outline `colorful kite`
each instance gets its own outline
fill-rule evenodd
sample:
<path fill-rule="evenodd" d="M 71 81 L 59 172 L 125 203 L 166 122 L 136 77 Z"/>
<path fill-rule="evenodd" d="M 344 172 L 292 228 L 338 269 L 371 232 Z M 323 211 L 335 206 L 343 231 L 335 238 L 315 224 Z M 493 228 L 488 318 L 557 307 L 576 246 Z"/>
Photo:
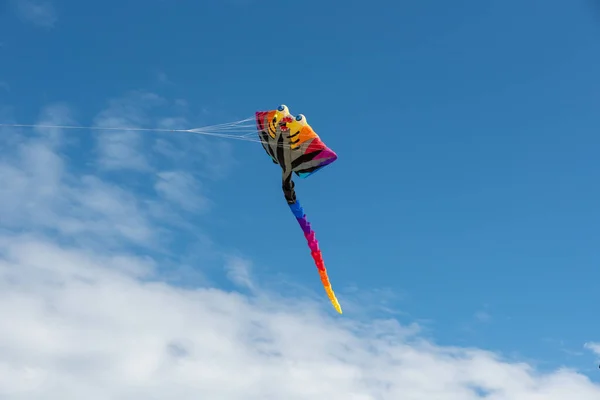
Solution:
<path fill-rule="evenodd" d="M 255 116 L 259 137 L 265 150 L 272 160 L 282 168 L 282 188 L 286 199 L 291 210 L 303 231 L 326 292 L 335 309 L 341 314 L 342 310 L 331 286 L 315 234 L 306 218 L 305 212 L 296 198 L 292 176 L 292 172 L 301 178 L 306 178 L 322 168 L 332 163 L 337 159 L 337 155 L 323 143 L 307 122 L 305 117 L 301 113 L 294 117 L 290 113 L 286 105 L 280 105 L 277 110 L 263 111 L 256 112 Z"/>

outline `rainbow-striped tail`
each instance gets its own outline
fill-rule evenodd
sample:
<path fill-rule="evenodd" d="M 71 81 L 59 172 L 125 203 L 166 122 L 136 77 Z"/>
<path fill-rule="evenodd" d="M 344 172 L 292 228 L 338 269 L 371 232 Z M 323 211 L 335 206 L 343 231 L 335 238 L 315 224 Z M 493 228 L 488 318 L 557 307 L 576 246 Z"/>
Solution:
<path fill-rule="evenodd" d="M 336 297 L 329 280 L 323 259 L 321 251 L 319 248 L 318 242 L 315 237 L 315 234 L 306 218 L 305 212 L 297 200 L 293 204 L 288 204 L 292 212 L 296 218 L 303 232 L 311 251 L 311 255 L 314 260 L 319 272 L 320 278 L 327 294 L 332 304 L 338 313 L 342 313 L 341 307 Z"/>

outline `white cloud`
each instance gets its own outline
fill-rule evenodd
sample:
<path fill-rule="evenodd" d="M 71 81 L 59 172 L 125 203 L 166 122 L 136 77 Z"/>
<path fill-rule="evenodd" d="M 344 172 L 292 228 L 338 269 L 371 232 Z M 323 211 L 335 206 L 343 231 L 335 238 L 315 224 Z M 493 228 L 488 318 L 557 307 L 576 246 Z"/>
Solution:
<path fill-rule="evenodd" d="M 358 323 L 347 317 L 335 318 L 311 304 L 295 301 L 287 303 L 263 291 L 260 298 L 212 288 L 182 289 L 149 279 L 155 269 L 151 262 L 130 255 L 93 253 L 81 249 L 61 247 L 49 241 L 22 237 L 3 237 L 0 245 L 0 397 L 48 399 L 142 399 L 157 398 L 198 399 L 304 399 L 308 398 L 353 399 L 472 400 L 488 398 L 501 400 L 563 399 L 596 400 L 600 395 L 600 387 L 574 371 L 560 370 L 544 374 L 525 364 L 503 360 L 493 353 L 481 350 L 439 346 L 419 337 L 392 320 Z"/>
<path fill-rule="evenodd" d="M 306 297 L 285 297 L 270 290 L 266 284 L 257 285 L 247 260 L 237 257 L 227 257 L 224 271 L 235 284 L 251 289 L 249 295 L 208 286 L 178 287 L 161 281 L 162 260 L 137 255 L 123 247 L 114 247 L 114 242 L 152 243 L 152 237 L 159 236 L 157 214 L 146 209 L 148 201 L 128 188 L 104 180 L 99 176 L 73 172 L 61 154 L 65 143 L 60 132 L 41 131 L 28 139 L 14 132 L 3 151 L 0 172 L 3 204 L 0 208 L 0 242 L 0 398 L 53 400 L 160 399 L 294 399 L 370 400 L 380 399 L 435 400 L 598 400 L 600 387 L 583 375 L 564 369 L 544 373 L 525 363 L 507 360 L 492 352 L 471 348 L 440 346 L 423 337 L 417 329 L 400 325 L 395 319 L 355 321 L 349 313 L 338 317 L 321 294 L 316 301 Z M 57 122 L 66 115 L 52 109 Z M 58 238 L 47 232 L 50 228 L 62 234 Z M 186 179 L 176 188 L 189 189 Z M 164 192 L 174 198 L 172 187 Z"/>
<path fill-rule="evenodd" d="M 46 0 L 13 0 L 17 14 L 23 19 L 41 27 L 48 28 L 54 27 L 58 19 L 58 16 L 55 8 L 51 2 Z"/>
<path fill-rule="evenodd" d="M 228 278 L 234 283 L 241 287 L 251 289 L 251 290 L 256 288 L 251 278 L 250 269 L 251 271 L 251 265 L 249 261 L 243 258 L 239 257 L 228 257 L 225 265 L 225 269 L 227 273 Z"/>

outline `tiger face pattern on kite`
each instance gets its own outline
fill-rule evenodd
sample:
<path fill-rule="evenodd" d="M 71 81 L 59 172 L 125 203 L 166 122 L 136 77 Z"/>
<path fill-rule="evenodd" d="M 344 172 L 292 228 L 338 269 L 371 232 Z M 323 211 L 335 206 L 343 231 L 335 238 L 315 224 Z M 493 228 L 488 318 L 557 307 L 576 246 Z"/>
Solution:
<path fill-rule="evenodd" d="M 299 114 L 295 117 L 291 115 L 287 106 L 281 105 L 276 110 L 264 111 L 259 111 L 255 113 L 258 134 L 264 149 L 274 162 L 280 165 L 285 176 L 293 172 L 301 178 L 306 178 L 326 166 L 332 163 L 337 159 L 337 155 L 325 145 L 307 122 L 305 115 Z"/>

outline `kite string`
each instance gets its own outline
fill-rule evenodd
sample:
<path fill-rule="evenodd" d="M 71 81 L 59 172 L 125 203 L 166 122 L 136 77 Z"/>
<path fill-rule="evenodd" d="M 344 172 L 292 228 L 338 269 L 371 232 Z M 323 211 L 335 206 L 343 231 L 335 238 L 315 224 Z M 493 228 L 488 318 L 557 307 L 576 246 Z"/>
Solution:
<path fill-rule="evenodd" d="M 178 129 L 156 128 L 117 127 L 88 126 L 68 125 L 33 124 L 0 124 L 0 127 L 15 127 L 38 128 L 67 129 L 80 129 L 99 130 L 122 131 L 170 132 L 195 133 L 203 135 L 250 141 L 262 142 L 258 139 L 250 138 L 247 137 L 248 134 L 256 133 L 256 129 L 255 125 L 248 125 L 240 126 L 239 124 L 252 120 L 252 117 L 244 120 L 228 123 L 192 129 Z M 237 135 L 230 133 L 220 133 L 217 131 L 229 128 L 247 128 L 239 131 L 246 133 L 244 135 Z M 251 128 L 254 128 L 252 132 Z"/>
<path fill-rule="evenodd" d="M 192 133 L 208 136 L 244 141 L 263 144 L 264 143 L 259 137 L 248 137 L 257 133 L 256 125 L 253 123 L 249 124 L 250 121 L 254 121 L 255 117 L 249 117 L 238 121 L 190 129 L 145 128 L 127 127 L 113 127 L 91 126 L 65 125 L 35 124 L 0 124 L 0 127 L 14 127 L 37 128 L 70 129 L 85 129 L 94 130 L 117 131 L 155 132 Z M 283 147 L 287 148 L 291 146 L 284 143 Z"/>
<path fill-rule="evenodd" d="M 18 127 L 41 128 L 73 129 L 105 130 L 137 131 L 171 132 L 183 132 L 202 133 L 208 130 L 208 132 L 227 129 L 233 129 L 246 128 L 245 132 L 252 128 L 256 129 L 255 124 L 239 125 L 242 123 L 252 120 L 252 118 L 246 119 L 234 122 L 214 125 L 191 129 L 178 129 L 156 128 L 117 127 L 88 126 L 66 125 L 31 124 L 0 124 L 0 127 Z"/>

